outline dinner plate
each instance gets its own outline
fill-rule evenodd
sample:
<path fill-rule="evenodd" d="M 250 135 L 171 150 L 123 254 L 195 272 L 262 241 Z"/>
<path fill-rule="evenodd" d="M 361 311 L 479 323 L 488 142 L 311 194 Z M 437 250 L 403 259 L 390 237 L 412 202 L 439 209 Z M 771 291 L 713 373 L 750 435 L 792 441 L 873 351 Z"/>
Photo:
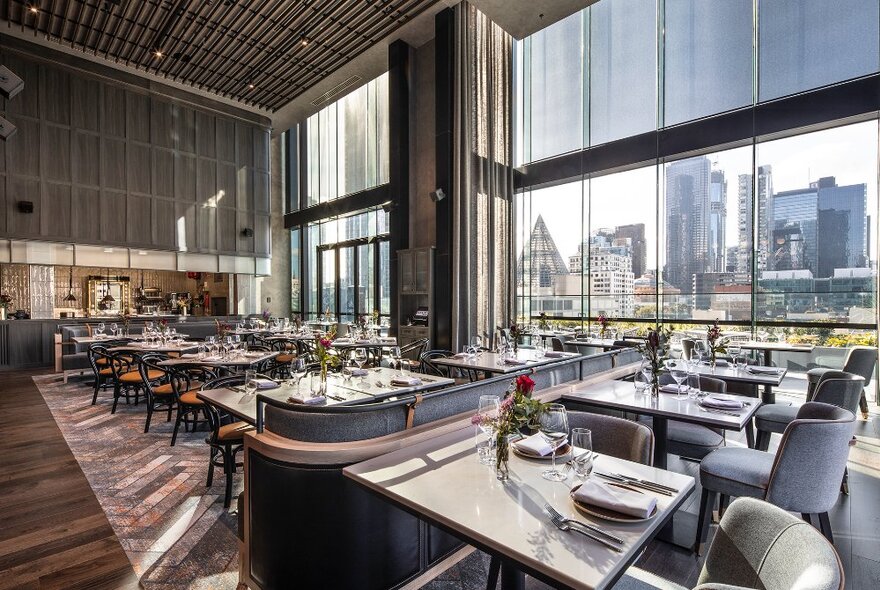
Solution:
<path fill-rule="evenodd" d="M 571 487 L 570 496 L 573 504 L 578 511 L 590 516 L 610 521 L 622 523 L 639 523 L 647 521 L 656 516 L 658 510 L 656 506 L 650 515 L 646 518 L 641 518 L 625 514 L 605 508 L 582 502 L 575 499 L 574 493 L 580 486 L 580 484 Z"/>
<path fill-rule="evenodd" d="M 547 461 L 550 461 L 553 454 L 549 454 L 544 456 L 532 453 L 526 450 L 519 449 L 516 443 L 511 443 L 511 448 L 515 454 L 521 457 L 531 459 Z M 556 458 L 558 459 L 567 455 L 571 452 L 571 445 L 568 443 L 556 449 L 555 454 Z"/>

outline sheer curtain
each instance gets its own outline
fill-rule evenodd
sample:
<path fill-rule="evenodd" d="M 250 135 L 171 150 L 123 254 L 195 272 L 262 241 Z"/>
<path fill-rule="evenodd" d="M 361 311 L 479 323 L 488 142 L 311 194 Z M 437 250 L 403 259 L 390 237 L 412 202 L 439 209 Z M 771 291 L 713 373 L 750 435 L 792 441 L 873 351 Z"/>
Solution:
<path fill-rule="evenodd" d="M 513 161 L 512 125 L 512 38 L 467 2 L 456 7 L 456 79 L 454 179 L 455 187 L 453 219 L 458 221 L 454 234 L 454 318 L 453 343 L 457 350 L 474 335 L 492 334 L 495 327 L 509 324 L 513 302 L 511 290 L 511 231 L 510 220 L 513 191 L 512 165 Z"/>

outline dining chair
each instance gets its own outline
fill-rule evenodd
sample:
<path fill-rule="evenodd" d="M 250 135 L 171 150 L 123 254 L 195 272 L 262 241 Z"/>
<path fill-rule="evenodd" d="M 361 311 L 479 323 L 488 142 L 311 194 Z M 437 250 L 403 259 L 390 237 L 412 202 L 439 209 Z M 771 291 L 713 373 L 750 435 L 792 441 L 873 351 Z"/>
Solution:
<path fill-rule="evenodd" d="M 195 431 L 201 425 L 206 424 L 210 427 L 204 402 L 196 396 L 205 382 L 216 378 L 215 374 L 200 367 L 186 366 L 172 369 L 170 381 L 174 397 L 176 401 L 177 411 L 170 446 L 175 446 L 181 424 L 186 432 Z M 198 417 L 202 413 L 202 418 Z"/>
<path fill-rule="evenodd" d="M 733 502 L 722 518 L 699 575 L 695 590 L 759 588 L 765 590 L 843 590 L 845 577 L 843 566 L 833 545 L 810 525 L 776 506 L 754 498 L 741 498 Z M 684 589 L 683 587 L 637 567 L 630 567 L 614 588 L 618 590 Z"/>
<path fill-rule="evenodd" d="M 111 360 L 110 365 L 112 370 L 114 383 L 114 398 L 110 414 L 115 414 L 120 398 L 124 398 L 127 404 L 134 398 L 134 404 L 138 405 L 141 394 L 144 388 L 144 378 L 141 374 L 138 365 L 139 357 L 129 352 L 121 351 L 113 353 L 108 352 Z M 145 374 L 146 378 L 153 380 L 159 380 L 164 373 L 149 369 Z"/>
<path fill-rule="evenodd" d="M 423 352 L 420 356 L 421 372 L 426 374 L 447 377 L 448 373 L 447 369 L 433 362 L 434 359 L 452 357 L 455 353 L 449 350 L 443 350 L 437 349 Z"/>
<path fill-rule="evenodd" d="M 87 357 L 95 378 L 92 405 L 96 405 L 98 395 L 100 390 L 106 390 L 114 385 L 114 372 L 110 365 L 112 356 L 108 349 L 119 344 L 115 342 L 105 342 L 107 343 L 95 344 L 90 345 L 87 352 Z"/>
<path fill-rule="evenodd" d="M 841 371 L 860 376 L 864 381 L 864 386 L 868 385 L 872 380 L 878 360 L 878 349 L 874 347 L 859 346 L 849 348 Z M 808 386 L 807 399 L 811 399 L 811 393 L 816 387 L 824 374 L 835 369 L 817 367 L 807 371 Z M 863 418 L 868 419 L 869 410 L 863 388 L 860 396 L 859 405 Z"/>
<path fill-rule="evenodd" d="M 228 509 L 231 504 L 233 476 L 237 469 L 243 463 L 236 463 L 236 454 L 243 449 L 243 435 L 255 428 L 243 421 L 232 421 L 228 414 L 216 407 L 206 403 L 204 407 L 206 411 L 211 431 L 206 441 L 210 449 L 207 483 L 208 488 L 212 485 L 215 467 L 222 467 L 226 480 L 225 485 L 224 508 Z M 200 389 L 207 390 L 233 386 L 242 386 L 246 380 L 243 374 L 208 381 Z"/>
<path fill-rule="evenodd" d="M 560 352 L 565 352 L 565 346 L 562 338 L 555 336 L 551 338 L 551 342 L 553 351 Z"/>
<path fill-rule="evenodd" d="M 681 338 L 682 353 L 682 357 L 687 360 L 689 360 L 693 353 L 695 345 L 694 339 L 688 338 Z"/>
<path fill-rule="evenodd" d="M 721 508 L 725 505 L 726 497 L 748 496 L 765 500 L 789 511 L 801 513 L 806 521 L 812 522 L 812 515 L 818 515 L 820 531 L 833 543 L 833 538 L 828 513 L 838 499 L 855 420 L 854 414 L 848 410 L 832 405 L 818 402 L 807 402 L 799 408 L 796 418 L 786 428 L 776 455 L 755 449 L 730 447 L 717 449 L 704 458 L 700 466 L 700 479 L 702 495 L 694 550 L 698 553 L 707 536 L 711 515 L 717 496 L 722 495 Z"/>
<path fill-rule="evenodd" d="M 170 371 L 157 363 L 170 359 L 168 354 L 157 352 L 148 352 L 140 356 L 137 366 L 144 389 L 147 407 L 147 411 L 144 432 L 148 434 L 153 412 L 157 409 L 167 409 L 167 421 L 171 420 L 172 411 L 177 406 L 172 385 L 170 381 Z M 150 379 L 151 371 L 154 378 L 157 372 L 161 377 Z"/>
<path fill-rule="evenodd" d="M 821 402 L 844 408 L 856 415 L 864 388 L 864 378 L 844 371 L 826 370 L 819 376 L 815 387 L 807 392 L 807 401 Z M 786 428 L 797 416 L 798 407 L 787 404 L 776 403 L 763 405 L 755 412 L 755 423 L 757 431 L 756 448 L 767 452 L 772 432 L 782 434 Z"/>

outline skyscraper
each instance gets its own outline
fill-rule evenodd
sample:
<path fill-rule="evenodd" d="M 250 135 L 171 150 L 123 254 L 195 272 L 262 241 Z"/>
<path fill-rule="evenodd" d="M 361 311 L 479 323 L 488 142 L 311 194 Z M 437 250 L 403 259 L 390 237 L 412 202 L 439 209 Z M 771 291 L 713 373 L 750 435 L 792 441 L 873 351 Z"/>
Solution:
<path fill-rule="evenodd" d="M 665 206 L 666 228 L 666 261 L 664 279 L 687 295 L 693 290 L 692 278 L 695 273 L 704 272 L 710 267 L 709 223 L 710 211 L 710 161 L 705 157 L 697 157 L 675 162 L 668 165 L 666 171 L 666 197 Z"/>
<path fill-rule="evenodd" d="M 726 206 L 727 184 L 723 170 L 713 169 L 710 175 L 708 214 L 709 225 L 708 230 L 708 267 L 704 271 L 711 272 L 722 272 L 726 270 L 726 249 L 725 245 L 726 233 Z"/>
<path fill-rule="evenodd" d="M 758 249 L 754 251 L 752 234 L 753 224 L 752 212 L 753 200 L 753 174 L 740 174 L 738 180 L 737 223 L 738 236 L 736 264 L 735 268 L 738 273 L 751 273 L 752 254 L 757 256 L 757 269 L 762 270 L 766 269 L 766 255 L 769 249 L 768 212 L 768 207 L 772 193 L 772 166 L 758 166 L 758 179 L 754 187 L 758 197 L 758 205 L 756 213 L 758 221 Z"/>
<path fill-rule="evenodd" d="M 818 240 L 818 189 L 814 186 L 806 188 L 779 192 L 773 195 L 770 211 L 769 229 L 772 242 L 767 261 L 767 270 L 809 270 L 814 277 L 818 276 L 817 244 Z"/>
<path fill-rule="evenodd" d="M 645 223 L 627 224 L 615 228 L 615 238 L 622 239 L 629 239 L 630 243 L 632 259 L 632 272 L 636 278 L 644 275 L 647 269 L 647 247 L 645 235 Z"/>
<path fill-rule="evenodd" d="M 547 287 L 552 286 L 552 277 L 556 275 L 567 275 L 569 271 L 541 215 L 539 215 L 532 230 L 528 245 L 520 255 L 517 264 L 517 276 L 521 287 L 525 284 L 524 277 L 529 277 L 529 283 L 532 288 Z"/>

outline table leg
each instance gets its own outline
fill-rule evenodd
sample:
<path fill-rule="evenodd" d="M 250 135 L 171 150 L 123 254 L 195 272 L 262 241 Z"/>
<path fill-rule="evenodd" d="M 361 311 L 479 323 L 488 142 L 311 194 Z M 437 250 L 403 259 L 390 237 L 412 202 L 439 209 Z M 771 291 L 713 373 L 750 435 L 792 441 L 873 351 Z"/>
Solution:
<path fill-rule="evenodd" d="M 503 561 L 501 567 L 501 590 L 525 590 L 525 575 L 515 567 L 508 563 Z"/>
<path fill-rule="evenodd" d="M 654 467 L 661 469 L 667 469 L 667 440 L 668 422 L 667 418 L 658 416 L 653 416 L 653 429 L 655 438 L 654 461 Z"/>
<path fill-rule="evenodd" d="M 768 385 L 765 385 L 762 397 L 763 404 L 771 404 L 775 403 L 775 394 L 773 391 L 772 386 Z M 764 366 L 772 366 L 772 351 L 767 348 L 764 352 Z"/>

